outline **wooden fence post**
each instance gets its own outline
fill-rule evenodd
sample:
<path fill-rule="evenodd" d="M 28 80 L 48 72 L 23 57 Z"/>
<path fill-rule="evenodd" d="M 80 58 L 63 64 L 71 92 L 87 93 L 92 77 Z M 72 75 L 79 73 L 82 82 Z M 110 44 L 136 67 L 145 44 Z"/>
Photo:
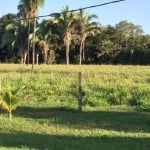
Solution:
<path fill-rule="evenodd" d="M 2 90 L 2 77 L 0 77 L 0 94 Z"/>
<path fill-rule="evenodd" d="M 2 91 L 2 77 L 0 77 L 0 95 Z M 2 106 L 2 102 L 0 102 L 0 109 Z"/>
<path fill-rule="evenodd" d="M 83 96 L 82 87 L 82 73 L 80 72 L 78 72 L 78 81 L 79 85 L 78 90 L 78 112 L 82 112 L 82 100 Z"/>

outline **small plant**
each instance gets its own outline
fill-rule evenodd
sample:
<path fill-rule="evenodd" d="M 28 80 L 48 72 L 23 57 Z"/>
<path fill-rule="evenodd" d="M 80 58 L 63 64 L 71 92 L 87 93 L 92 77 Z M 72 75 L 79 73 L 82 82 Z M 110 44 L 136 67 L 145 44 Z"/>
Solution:
<path fill-rule="evenodd" d="M 8 113 L 8 116 L 10 120 L 12 117 L 12 111 L 15 110 L 20 99 L 19 97 L 19 93 L 22 88 L 18 89 L 12 90 L 10 88 L 4 89 L 3 89 L 0 94 L 0 107 Z"/>

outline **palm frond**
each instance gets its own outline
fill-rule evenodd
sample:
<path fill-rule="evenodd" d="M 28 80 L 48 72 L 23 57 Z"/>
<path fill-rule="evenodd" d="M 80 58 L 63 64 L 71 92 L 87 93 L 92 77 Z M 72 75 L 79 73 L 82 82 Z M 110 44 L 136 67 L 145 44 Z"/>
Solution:
<path fill-rule="evenodd" d="M 0 100 L 1 108 L 7 111 L 8 112 L 9 112 L 15 109 L 20 100 L 19 96 L 18 95 L 18 94 L 22 89 L 23 88 L 19 89 L 11 90 L 7 88 L 8 89 L 3 89 L 0 94 Z"/>

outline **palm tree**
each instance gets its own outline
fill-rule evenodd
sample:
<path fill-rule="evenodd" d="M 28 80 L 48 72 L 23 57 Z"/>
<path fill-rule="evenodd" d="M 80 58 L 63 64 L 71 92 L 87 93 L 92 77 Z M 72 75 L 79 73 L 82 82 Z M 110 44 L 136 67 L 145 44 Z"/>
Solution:
<path fill-rule="evenodd" d="M 39 6 L 42 6 L 44 4 L 45 0 L 20 0 L 20 4 L 21 2 L 25 10 L 27 10 L 27 13 L 28 11 L 30 15 L 33 19 L 33 38 L 32 53 L 32 70 L 34 65 L 35 59 L 35 41 L 34 43 L 35 38 L 36 26 L 37 19 Z"/>
<path fill-rule="evenodd" d="M 13 118 L 12 117 L 12 112 L 16 107 L 20 99 L 18 95 L 19 90 L 17 89 L 13 90 L 7 89 L 3 90 L 2 90 L 0 94 L 0 107 L 5 110 L 8 114 L 9 119 Z"/>
<path fill-rule="evenodd" d="M 27 51 L 25 51 L 25 54 L 28 55 L 28 59 L 27 64 L 29 64 L 29 53 L 30 45 L 30 41 L 29 37 L 31 28 L 30 25 L 32 16 L 31 15 L 30 1 L 26 0 L 25 2 L 25 0 L 21 0 L 19 3 L 18 8 L 19 11 L 18 16 L 20 16 L 22 20 L 23 17 L 22 23 L 23 22 L 24 25 L 25 23 L 25 26 L 28 26 L 28 33 L 27 48 L 26 47 Z M 26 58 L 25 56 L 24 62 L 26 62 Z"/>
<path fill-rule="evenodd" d="M 56 15 L 53 16 L 55 17 L 53 21 L 56 26 L 57 24 L 57 28 L 58 27 L 61 34 L 62 36 L 63 34 L 63 38 L 66 49 L 66 63 L 68 66 L 69 62 L 69 57 L 70 47 L 72 36 L 72 35 L 74 28 L 74 14 L 71 12 L 69 12 L 69 8 L 67 5 L 66 8 L 64 8 L 61 14 L 61 15 L 56 14 Z"/>
<path fill-rule="evenodd" d="M 34 42 L 35 39 L 36 25 L 38 13 L 38 7 L 43 5 L 45 1 L 46 0 L 30 0 L 30 5 L 33 18 L 33 45 L 32 49 L 33 47 L 32 54 L 32 69 L 33 69 L 35 58 L 35 40 Z"/>
<path fill-rule="evenodd" d="M 44 64 L 47 64 L 48 62 L 48 54 L 51 50 L 53 46 L 53 44 L 51 44 L 51 40 L 53 36 L 54 37 L 54 35 L 52 35 L 52 33 L 50 25 L 51 21 L 47 20 L 43 20 L 40 25 L 39 28 L 38 37 L 39 35 L 39 45 L 42 50 L 42 53 L 44 57 Z"/>
<path fill-rule="evenodd" d="M 85 54 L 84 50 L 85 46 L 85 41 L 88 36 L 93 35 L 97 33 L 100 33 L 101 30 L 100 25 L 98 22 L 92 22 L 92 19 L 97 19 L 97 16 L 95 15 L 90 15 L 81 9 L 79 12 L 79 13 L 76 14 L 76 24 L 77 22 L 76 26 L 78 31 L 77 30 L 79 40 L 80 50 L 80 60 L 79 64 L 81 65 L 82 61 L 82 57 L 84 61 L 85 59 Z"/>
<path fill-rule="evenodd" d="M 28 54 L 28 29 L 26 25 L 24 24 L 18 23 L 18 25 L 15 33 L 16 39 L 15 43 L 19 50 L 19 51 L 21 58 L 21 63 L 24 64 L 26 63 L 26 59 Z"/>

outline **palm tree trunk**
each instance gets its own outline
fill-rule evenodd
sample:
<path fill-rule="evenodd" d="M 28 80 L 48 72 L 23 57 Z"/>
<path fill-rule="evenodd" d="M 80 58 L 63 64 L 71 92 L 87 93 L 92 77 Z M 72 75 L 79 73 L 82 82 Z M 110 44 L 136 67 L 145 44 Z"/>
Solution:
<path fill-rule="evenodd" d="M 28 44 L 27 57 L 28 55 L 27 65 L 29 65 L 29 55 L 30 43 L 29 35 L 30 33 L 30 20 L 28 18 Z"/>
<path fill-rule="evenodd" d="M 8 117 L 11 121 L 12 117 L 12 112 L 10 110 L 8 113 Z"/>
<path fill-rule="evenodd" d="M 36 63 L 38 66 L 39 62 L 39 54 L 37 52 L 36 57 Z"/>
<path fill-rule="evenodd" d="M 47 64 L 47 51 L 44 55 L 44 64 Z"/>
<path fill-rule="evenodd" d="M 21 56 L 21 64 L 23 64 L 23 53 Z"/>
<path fill-rule="evenodd" d="M 66 48 L 66 64 L 69 65 L 69 58 L 70 44 L 70 39 L 71 41 L 70 37 L 70 33 L 66 33 L 64 40 L 64 41 Z"/>
<path fill-rule="evenodd" d="M 66 64 L 69 65 L 69 50 L 70 46 L 69 41 L 66 46 Z"/>
<path fill-rule="evenodd" d="M 79 63 L 81 66 L 82 62 L 82 51 L 83 47 L 82 46 L 82 42 L 80 42 L 80 57 L 79 55 L 80 59 L 79 61 L 80 61 Z"/>
<path fill-rule="evenodd" d="M 47 63 L 48 52 L 46 48 L 44 48 L 44 64 L 48 64 Z"/>
<path fill-rule="evenodd" d="M 23 64 L 25 64 L 26 63 L 27 53 L 26 49 L 24 53 Z"/>
<path fill-rule="evenodd" d="M 83 57 L 84 62 L 85 60 L 85 51 L 84 46 L 85 48 L 84 40 L 82 43 L 82 47 Z"/>
<path fill-rule="evenodd" d="M 36 18 L 35 17 L 33 18 L 34 20 L 33 33 L 33 44 L 32 57 L 32 69 L 33 71 L 35 60 L 35 37 L 36 23 Z"/>

